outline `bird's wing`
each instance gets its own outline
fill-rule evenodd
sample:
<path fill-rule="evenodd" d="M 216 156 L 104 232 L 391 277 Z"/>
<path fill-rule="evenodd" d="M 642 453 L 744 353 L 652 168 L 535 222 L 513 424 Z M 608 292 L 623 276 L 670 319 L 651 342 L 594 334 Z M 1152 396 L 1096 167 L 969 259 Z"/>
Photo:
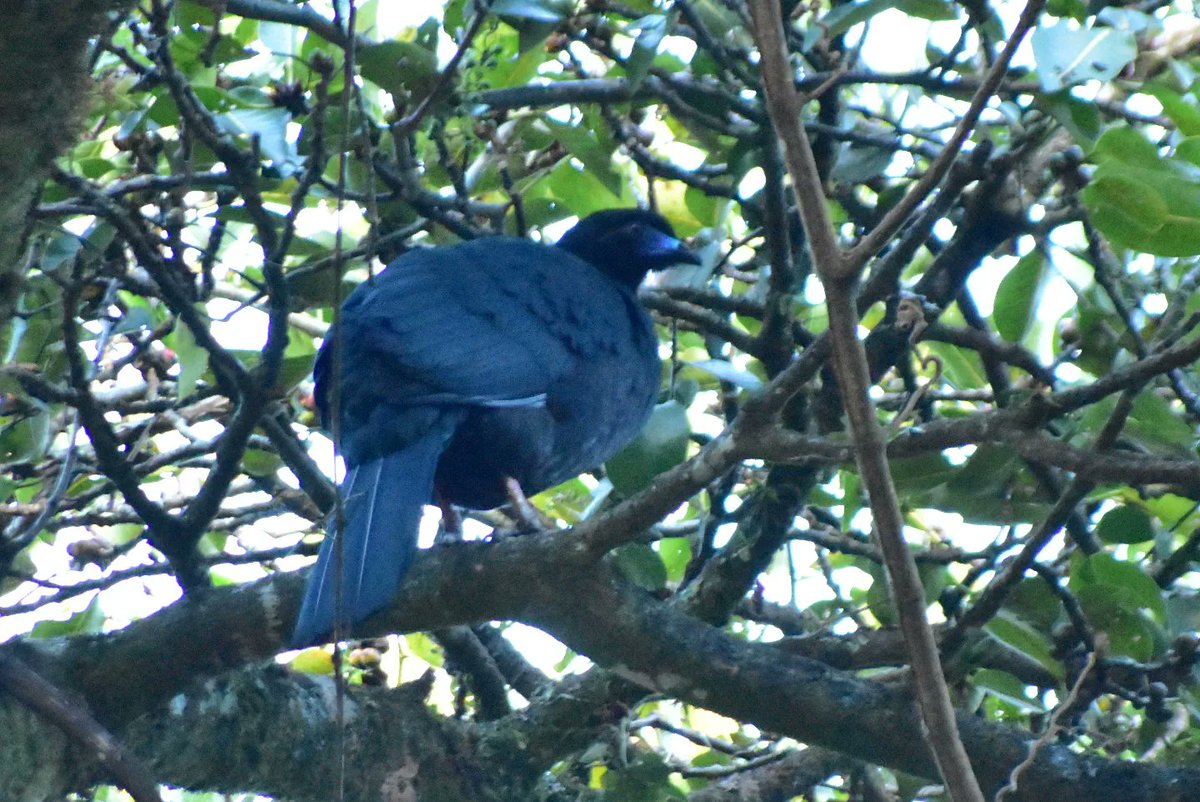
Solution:
<path fill-rule="evenodd" d="M 395 403 L 500 406 L 543 403 L 547 389 L 596 349 L 610 346 L 611 333 L 602 323 L 603 315 L 622 301 L 617 290 L 584 263 L 564 251 L 512 238 L 493 238 L 435 250 L 411 253 L 353 294 L 346 307 L 341 330 L 343 373 L 359 386 L 343 385 L 343 392 L 362 392 Z M 318 365 L 318 384 L 323 384 L 329 365 Z M 330 359 L 325 348 L 323 362 Z"/>

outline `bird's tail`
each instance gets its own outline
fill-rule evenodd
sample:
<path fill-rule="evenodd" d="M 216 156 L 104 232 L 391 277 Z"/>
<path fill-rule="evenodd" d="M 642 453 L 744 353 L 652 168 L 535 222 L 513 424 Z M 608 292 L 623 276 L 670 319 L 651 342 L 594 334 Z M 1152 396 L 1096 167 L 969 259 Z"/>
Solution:
<path fill-rule="evenodd" d="M 301 648 L 325 640 L 333 633 L 335 620 L 340 614 L 343 632 L 392 601 L 416 551 L 419 524 L 424 505 L 430 501 L 436 464 L 444 446 L 444 438 L 431 433 L 404 449 L 350 468 L 341 488 L 344 516 L 342 533 L 341 582 L 336 581 L 335 527 L 332 514 L 317 562 L 308 582 L 306 593 L 292 637 L 292 647 Z"/>

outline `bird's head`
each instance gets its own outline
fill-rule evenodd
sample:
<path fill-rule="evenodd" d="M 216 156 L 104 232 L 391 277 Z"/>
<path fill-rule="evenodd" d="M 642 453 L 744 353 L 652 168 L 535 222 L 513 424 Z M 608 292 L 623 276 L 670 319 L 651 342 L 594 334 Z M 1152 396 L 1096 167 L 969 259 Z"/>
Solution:
<path fill-rule="evenodd" d="M 559 239 L 557 246 L 592 264 L 611 278 L 632 287 L 639 285 L 647 272 L 680 263 L 701 264 L 700 259 L 679 240 L 668 222 L 661 216 L 651 211 L 636 209 L 615 209 L 597 212 L 583 219 Z"/>

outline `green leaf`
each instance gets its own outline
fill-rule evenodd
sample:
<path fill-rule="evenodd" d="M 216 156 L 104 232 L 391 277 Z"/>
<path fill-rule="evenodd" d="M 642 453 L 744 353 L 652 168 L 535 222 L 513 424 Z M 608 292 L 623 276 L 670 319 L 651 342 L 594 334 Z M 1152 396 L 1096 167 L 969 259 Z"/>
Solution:
<path fill-rule="evenodd" d="M 743 47 L 752 45 L 752 41 L 739 16 L 734 10 L 728 7 L 720 0 L 696 0 L 692 5 L 697 15 L 708 30 L 723 35 L 724 41 L 728 44 Z M 701 55 L 701 50 L 697 55 Z"/>
<path fill-rule="evenodd" d="M 1051 16 L 1066 19 L 1073 19 L 1081 23 L 1085 21 L 1088 15 L 1087 8 L 1081 0 L 1048 0 L 1045 13 Z"/>
<path fill-rule="evenodd" d="M 184 398 L 195 392 L 197 384 L 208 368 L 208 351 L 198 345 L 189 328 L 181 321 L 177 321 L 172 332 L 163 338 L 163 342 L 175 352 L 179 369 L 178 384 L 178 398 Z"/>
<path fill-rule="evenodd" d="M 293 389 L 306 379 L 312 371 L 315 360 L 315 355 L 309 354 L 308 355 L 288 356 L 282 360 L 273 390 L 281 393 L 285 393 Z"/>
<path fill-rule="evenodd" d="M 1102 122 L 1100 110 L 1096 104 L 1079 99 L 1066 92 L 1061 92 L 1041 96 L 1037 101 L 1069 133 L 1076 143 L 1086 150 L 1091 150 L 1102 131 Z"/>
<path fill-rule="evenodd" d="M 606 474 L 619 494 L 629 496 L 648 486 L 657 475 L 681 463 L 686 457 L 690 434 L 690 427 L 685 408 L 676 401 L 672 400 L 656 406 L 640 434 L 623 450 L 605 464 Z"/>
<path fill-rule="evenodd" d="M 418 632 L 405 635 L 404 639 L 407 647 L 414 655 L 434 667 L 441 667 L 444 663 L 444 655 L 440 646 L 427 634 Z"/>
<path fill-rule="evenodd" d="M 897 0 L 895 8 L 910 16 L 933 21 L 947 21 L 957 19 L 958 15 L 954 5 L 944 0 Z"/>
<path fill-rule="evenodd" d="M 889 465 L 897 492 L 903 496 L 929 491 L 952 480 L 959 467 L 950 464 L 942 453 L 931 453 L 910 457 L 900 457 L 889 460 Z"/>
<path fill-rule="evenodd" d="M 1032 35 L 1031 42 L 1038 69 L 1039 82 L 1045 91 L 1054 92 L 1090 80 L 1107 81 L 1114 77 L 1137 56 L 1136 37 L 1130 32 L 1107 27 L 1081 29 L 1066 21 L 1055 24 L 1039 26 Z"/>
<path fill-rule="evenodd" d="M 1107 131 L 1097 144 L 1094 155 L 1100 163 L 1118 162 L 1133 166 L 1140 166 L 1150 169 L 1158 169 L 1160 160 L 1158 148 L 1141 133 L 1128 126 L 1117 126 Z"/>
<path fill-rule="evenodd" d="M 638 543 L 630 543 L 616 549 L 614 553 L 614 561 L 617 568 L 624 576 L 640 588 L 647 591 L 655 591 L 663 588 L 668 580 L 667 571 L 661 558 L 649 545 Z"/>
<path fill-rule="evenodd" d="M 1100 376 L 1111 370 L 1115 358 L 1121 348 L 1118 333 L 1124 325 L 1120 318 L 1111 310 L 1109 302 L 1103 298 L 1097 288 L 1089 288 L 1078 295 L 1076 306 L 1080 353 L 1077 363 L 1080 367 L 1096 376 Z M 1088 418 L 1092 410 L 1107 403 L 1103 401 L 1084 411 L 1084 419 Z M 1091 428 L 1098 430 L 1104 425 L 1102 420 L 1095 420 Z"/>
<path fill-rule="evenodd" d="M 1119 560 L 1103 551 L 1086 557 L 1078 552 L 1072 555 L 1069 589 L 1078 595 L 1094 591 L 1097 598 L 1105 599 L 1105 607 L 1099 619 L 1089 616 L 1095 625 L 1100 626 L 1104 616 L 1112 609 L 1118 608 L 1130 611 L 1147 610 L 1161 621 L 1165 615 L 1163 592 L 1151 577 L 1135 564 Z"/>
<path fill-rule="evenodd" d="M 1036 304 L 1045 271 L 1045 259 L 1041 251 L 1033 251 L 1020 259 L 1001 281 L 996 292 L 993 318 L 998 333 L 1008 342 L 1019 342 L 1028 330 Z"/>
<path fill-rule="evenodd" d="M 1151 518 L 1144 510 L 1137 506 L 1127 505 L 1113 509 L 1103 515 L 1096 527 L 1096 534 L 1103 542 L 1112 544 L 1123 543 L 1128 544 L 1146 542 L 1154 538 L 1155 532 Z"/>
<path fill-rule="evenodd" d="M 882 176 L 895 156 L 896 148 L 887 148 L 874 145 L 847 142 L 842 145 L 832 172 L 832 179 L 849 184 L 863 183 Z M 863 128 L 865 133 L 878 135 L 878 132 Z"/>
<path fill-rule="evenodd" d="M 629 28 L 639 30 L 633 48 L 626 62 L 626 73 L 631 86 L 636 87 L 646 76 L 667 31 L 667 17 L 662 14 L 654 14 L 643 17 L 630 25 Z"/>
<path fill-rule="evenodd" d="M 1044 707 L 1030 697 L 1025 683 L 1015 676 L 1007 672 L 993 669 L 978 669 L 971 674 L 971 682 L 975 687 L 979 688 L 1013 706 L 1023 713 L 1040 712 L 1044 711 Z"/>
<path fill-rule="evenodd" d="M 981 360 L 976 352 L 950 344 L 933 341 L 923 341 L 922 346 L 936 356 L 942 361 L 945 380 L 955 389 L 976 389 L 986 385 L 986 378 Z"/>
<path fill-rule="evenodd" d="M 155 321 L 150 309 L 143 305 L 130 304 L 127 312 L 117 321 L 112 330 L 112 335 L 132 333 L 150 328 L 154 325 Z"/>
<path fill-rule="evenodd" d="M 1167 202 L 1156 189 L 1133 178 L 1118 174 L 1097 176 L 1082 192 L 1085 203 L 1092 209 L 1094 221 L 1113 241 L 1137 243 L 1154 241 L 1168 215 Z"/>
<path fill-rule="evenodd" d="M 954 474 L 948 485 L 949 490 L 957 495 L 989 497 L 1003 495 L 1010 487 L 1014 474 L 1019 468 L 1019 456 L 1010 448 L 999 445 L 983 445 L 978 447 L 968 460 Z"/>
<path fill-rule="evenodd" d="M 318 675 L 331 675 L 335 672 L 331 652 L 323 647 L 313 647 L 300 651 L 288 665 L 292 670 L 303 673 Z"/>
<path fill-rule="evenodd" d="M 556 23 L 560 21 L 574 9 L 574 3 L 561 0 L 494 0 L 489 11 L 498 16 L 552 23 Z"/>
<path fill-rule="evenodd" d="M 279 455 L 273 452 L 260 449 L 249 448 L 243 453 L 242 464 L 243 471 L 250 476 L 261 477 L 271 476 L 284 465 Z"/>
<path fill-rule="evenodd" d="M 1200 596 L 1190 594 L 1172 594 L 1166 599 L 1168 632 L 1173 636 L 1181 633 L 1194 632 L 1200 630 Z"/>
<path fill-rule="evenodd" d="M 1136 34 L 1155 34 L 1162 31 L 1162 25 L 1160 21 L 1150 14 L 1133 8 L 1120 8 L 1113 6 L 1109 6 L 1102 9 L 1096 16 L 1098 21 L 1118 30 L 1129 31 Z"/>
<path fill-rule="evenodd" d="M 1130 414 L 1130 418 L 1123 435 L 1156 452 L 1164 452 L 1183 457 L 1194 457 L 1193 448 L 1197 437 L 1195 429 L 1181 416 L 1175 413 L 1168 401 L 1155 393 L 1145 391 L 1136 397 Z"/>
<path fill-rule="evenodd" d="M 692 558 L 692 551 L 690 541 L 685 537 L 671 537 L 661 539 L 657 544 L 657 549 L 659 556 L 666 571 L 667 580 L 671 582 L 678 582 L 683 579 L 686 569 Z"/>
<path fill-rule="evenodd" d="M 308 31 L 301 26 L 269 21 L 260 21 L 258 27 L 258 36 L 262 43 L 275 54 L 287 56 L 294 55 L 299 47 L 303 43 Z"/>
<path fill-rule="evenodd" d="M 293 142 L 289 141 L 287 126 L 291 118 L 290 112 L 282 108 L 244 108 L 232 110 L 217 116 L 217 122 L 226 132 L 236 135 L 246 135 L 256 139 L 261 153 L 277 167 L 290 166 L 295 169 L 299 164 L 300 160 Z"/>
<path fill-rule="evenodd" d="M 269 109 L 275 106 L 271 96 L 258 87 L 250 86 L 238 86 L 229 90 L 228 95 L 235 100 L 242 106 L 249 108 Z"/>
<path fill-rule="evenodd" d="M 1080 194 L 1094 221 L 1107 238 L 1119 246 L 1163 256 L 1187 256 L 1200 253 L 1200 172 L 1196 163 L 1200 139 L 1185 139 L 1177 145 L 1174 154 L 1162 156 L 1156 146 L 1135 130 L 1123 126 L 1110 129 L 1100 138 L 1092 155 L 1098 165 L 1091 182 Z"/>
<path fill-rule="evenodd" d="M 612 167 L 612 160 L 617 145 L 606 137 L 602 141 L 597 134 L 598 129 L 588 125 L 569 125 L 544 117 L 544 124 L 554 138 L 564 146 L 570 154 L 579 159 L 587 169 L 590 175 L 604 183 L 606 188 L 616 196 L 621 193 L 621 178 Z"/>
<path fill-rule="evenodd" d="M 820 37 L 835 37 L 864 22 L 876 15 L 895 6 L 897 0 L 866 0 L 860 3 L 851 3 L 837 6 L 824 16 L 818 24 L 810 26 L 805 42 L 806 49 Z"/>
<path fill-rule="evenodd" d="M 622 184 L 618 193 L 609 188 L 602 180 L 589 170 L 576 168 L 570 160 L 562 159 L 552 170 L 544 182 L 539 182 L 533 194 L 535 198 L 537 189 L 545 189 L 558 201 L 580 217 L 602 209 L 630 205 L 632 198 L 626 186 Z"/>
<path fill-rule="evenodd" d="M 865 602 L 868 609 L 882 627 L 895 627 L 898 623 L 898 617 L 889 592 L 886 578 L 882 567 L 876 567 L 870 571 L 873 581 L 867 590 L 865 596 Z"/>
<path fill-rule="evenodd" d="M 1163 86 L 1155 85 L 1142 86 L 1142 91 L 1158 100 L 1163 107 L 1163 113 L 1175 123 L 1180 133 L 1189 137 L 1200 135 L 1200 107 L 1194 102 L 1194 98 L 1189 99 Z"/>
<path fill-rule="evenodd" d="M 30 637 L 37 638 L 56 638 L 65 636 L 87 634 L 97 634 L 102 631 L 106 618 L 99 602 L 99 596 L 95 596 L 86 608 L 64 620 L 47 620 L 41 621 L 35 625 L 30 633 Z"/>
<path fill-rule="evenodd" d="M 984 626 L 985 632 L 1007 646 L 1037 662 L 1050 671 L 1059 676 L 1062 672 L 1061 666 L 1053 657 L 1052 645 L 1048 637 L 1011 612 L 1003 609 Z"/>
<path fill-rule="evenodd" d="M 1015 585 L 1005 599 L 1003 607 L 1019 620 L 1026 622 L 1041 632 L 1049 633 L 1061 614 L 1061 606 L 1057 597 L 1046 581 L 1038 577 L 1026 577 Z"/>
<path fill-rule="evenodd" d="M 138 523 L 122 523 L 104 528 L 104 537 L 107 542 L 118 547 L 127 545 L 141 537 L 146 531 L 144 526 Z"/>
<path fill-rule="evenodd" d="M 362 75 L 401 101 L 424 98 L 433 88 L 438 74 L 437 56 L 434 52 L 414 42 L 392 40 L 363 47 L 358 52 L 358 62 Z"/>
<path fill-rule="evenodd" d="M 885 626 L 892 626 L 897 623 L 898 617 L 888 586 L 885 568 L 878 563 L 865 560 L 855 563 L 870 575 L 873 580 L 865 595 L 866 603 L 872 614 Z M 949 575 L 944 567 L 926 563 L 922 563 L 917 566 L 923 590 L 925 602 L 930 603 L 941 595 L 947 584 Z"/>
<path fill-rule="evenodd" d="M 1111 586 L 1096 586 L 1081 587 L 1075 594 L 1088 621 L 1096 630 L 1105 633 L 1108 637 L 1110 651 L 1115 655 L 1129 657 L 1138 660 L 1150 660 L 1160 649 L 1156 647 L 1164 638 L 1156 626 L 1140 611 L 1124 604 L 1124 599 L 1113 593 Z"/>
<path fill-rule="evenodd" d="M 841 523 L 841 530 L 849 533 L 854 518 L 863 505 L 863 498 L 860 489 L 860 478 L 858 474 L 852 471 L 843 470 L 839 472 L 839 481 L 843 489 L 843 497 Z"/>
<path fill-rule="evenodd" d="M 684 193 L 685 206 L 701 227 L 714 227 L 718 224 L 728 206 L 728 204 L 717 199 L 694 187 L 689 186 Z"/>
<path fill-rule="evenodd" d="M 603 798 L 608 802 L 665 802 L 685 799 L 686 795 L 671 783 L 671 770 L 666 764 L 662 756 L 653 751 L 642 751 L 635 761 L 619 770 L 608 770 L 601 781 L 605 791 Z"/>
<path fill-rule="evenodd" d="M 11 463 L 36 462 L 47 453 L 51 440 L 51 415 L 46 410 L 18 418 L 0 428 L 0 464 Z"/>
<path fill-rule="evenodd" d="M 80 237 L 70 232 L 61 232 L 52 237 L 46 245 L 43 254 L 40 267 L 43 271 L 50 272 L 67 262 L 75 258 L 82 248 L 83 244 Z"/>

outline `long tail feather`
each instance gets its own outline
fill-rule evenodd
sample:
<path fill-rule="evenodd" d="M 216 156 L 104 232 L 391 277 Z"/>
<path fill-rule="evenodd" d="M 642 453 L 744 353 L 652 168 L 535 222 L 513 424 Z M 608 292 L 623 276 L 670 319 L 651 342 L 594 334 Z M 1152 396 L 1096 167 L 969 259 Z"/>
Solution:
<path fill-rule="evenodd" d="M 292 638 L 292 646 L 299 648 L 326 640 L 332 634 L 338 613 L 337 590 L 341 592 L 340 614 L 342 632 L 391 603 L 416 551 L 419 524 L 424 505 L 430 501 L 435 469 L 445 441 L 444 436 L 431 433 L 403 450 L 351 468 L 342 485 L 345 523 L 342 535 L 341 583 L 335 582 L 335 538 L 332 517 L 317 562 L 308 583 L 305 597 Z"/>

